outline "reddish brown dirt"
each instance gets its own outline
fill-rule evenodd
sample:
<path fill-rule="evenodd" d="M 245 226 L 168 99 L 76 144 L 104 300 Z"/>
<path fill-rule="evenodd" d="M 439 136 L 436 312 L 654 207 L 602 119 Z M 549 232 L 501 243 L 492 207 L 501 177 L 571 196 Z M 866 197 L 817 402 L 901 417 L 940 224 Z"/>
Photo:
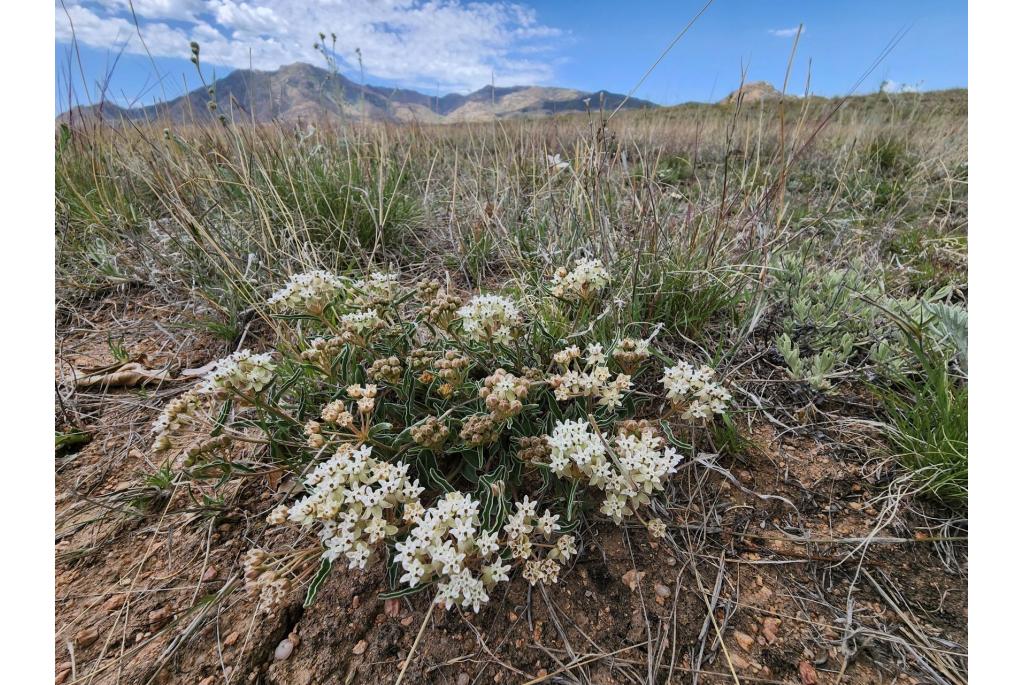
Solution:
<path fill-rule="evenodd" d="M 554 683 L 693 682 L 696 669 L 701 683 L 836 683 L 939 682 L 926 645 L 964 653 L 967 641 L 965 549 L 952 550 L 962 567 L 947 570 L 936 543 L 918 538 L 938 535 L 906 506 L 878 535 L 891 540 L 862 549 L 848 539 L 868 536 L 883 511 L 877 498 L 886 482 L 873 482 L 858 445 L 842 447 L 810 434 L 779 439 L 777 427 L 756 421 L 749 433 L 750 446 L 718 461 L 736 480 L 691 463 L 670 490 L 675 543 L 652 543 L 641 528 L 618 528 L 591 516 L 579 556 L 554 587 L 532 588 L 517 578 L 477 614 L 432 610 L 405 677 L 406 683 Z M 430 598 L 422 594 L 385 605 L 383 570 L 333 572 L 313 605 L 303 610 L 301 596 L 272 616 L 257 615 L 254 602 L 239 589 L 239 555 L 255 544 L 288 545 L 284 537 L 266 539 L 264 518 L 276 492 L 264 478 L 244 479 L 221 490 L 177 488 L 160 495 L 143 480 L 158 467 L 149 457 L 149 427 L 164 402 L 187 384 L 173 382 L 161 388 L 70 391 L 69 368 L 97 368 L 113 363 L 108 337 L 150 367 L 196 368 L 228 352 L 228 343 L 183 327 L 173 308 L 158 306 L 154 293 L 119 293 L 79 307 L 77 315 L 57 323 L 58 430 L 73 422 L 93 435 L 83 449 L 56 458 L 55 664 L 58 683 L 393 683 L 426 615 Z M 275 648 L 291 635 L 294 649 L 286 660 L 274 660 Z M 196 504 L 206 495 L 220 498 L 214 515 Z"/>

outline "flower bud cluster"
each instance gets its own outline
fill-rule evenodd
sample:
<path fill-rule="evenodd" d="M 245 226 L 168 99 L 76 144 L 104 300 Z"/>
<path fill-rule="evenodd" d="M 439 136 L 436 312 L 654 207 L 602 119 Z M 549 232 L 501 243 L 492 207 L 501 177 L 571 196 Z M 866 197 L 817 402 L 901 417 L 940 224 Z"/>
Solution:
<path fill-rule="evenodd" d="M 398 383 L 402 375 L 402 364 L 400 359 L 396 356 L 390 356 L 388 357 L 375 360 L 372 364 L 368 372 L 368 377 L 372 380 L 391 384 L 393 385 Z"/>
<path fill-rule="evenodd" d="M 373 384 L 362 385 L 354 384 L 346 387 L 346 392 L 351 399 L 356 400 L 357 408 L 359 413 L 365 415 L 371 414 L 375 405 L 375 399 L 377 395 L 377 386 Z"/>
<path fill-rule="evenodd" d="M 343 400 L 334 400 L 323 407 L 321 417 L 325 422 L 334 424 L 343 428 L 351 428 L 354 423 L 353 415 L 348 411 L 346 402 Z"/>
<path fill-rule="evenodd" d="M 158 452 L 166 451 L 172 446 L 171 437 L 182 430 L 189 423 L 195 420 L 201 406 L 201 396 L 197 390 L 193 389 L 169 402 L 153 425 L 153 431 L 156 435 L 153 448 Z"/>
<path fill-rule="evenodd" d="M 321 337 L 316 338 L 311 341 L 308 349 L 302 351 L 300 354 L 301 359 L 319 364 L 324 367 L 329 367 L 341 352 L 346 342 L 341 336 L 336 336 L 328 339 Z"/>
<path fill-rule="evenodd" d="M 500 434 L 500 426 L 492 414 L 475 414 L 465 418 L 460 434 L 461 439 L 468 445 L 474 447 L 486 445 L 495 442 Z"/>
<path fill-rule="evenodd" d="M 433 416 L 429 416 L 418 425 L 414 426 L 410 429 L 410 434 L 414 442 L 433 451 L 439 451 L 447 440 L 451 431 L 440 418 Z"/>
<path fill-rule="evenodd" d="M 461 300 L 457 297 L 448 293 L 438 292 L 423 308 L 423 313 L 426 318 L 433 323 L 445 328 L 453 321 L 461 304 Z"/>
<path fill-rule="evenodd" d="M 191 466 L 203 455 L 210 454 L 217 450 L 224 449 L 230 446 L 232 442 L 231 438 L 227 435 L 222 435 L 204 440 L 190 446 L 185 452 L 186 456 L 185 463 L 186 466 Z"/>
<path fill-rule="evenodd" d="M 470 360 L 459 352 L 455 350 L 447 350 L 442 357 L 438 358 L 434 361 L 434 365 L 440 378 L 448 383 L 456 385 L 460 384 L 464 382 L 466 373 L 470 365 Z"/>
<path fill-rule="evenodd" d="M 267 553 L 260 549 L 255 548 L 250 550 L 243 556 L 242 563 L 246 589 L 259 597 L 259 606 L 266 612 L 270 612 L 280 605 L 284 604 L 293 589 L 293 583 L 286 573 L 282 573 L 277 565 Z"/>
<path fill-rule="evenodd" d="M 520 447 L 516 454 L 517 458 L 524 462 L 531 463 L 547 463 L 550 454 L 550 450 L 546 436 L 529 436 L 520 438 L 519 443 Z"/>
<path fill-rule="evenodd" d="M 493 374 L 487 377 L 479 391 L 480 397 L 484 399 L 485 406 L 491 413 L 495 420 L 500 422 L 517 415 L 522 411 L 523 401 L 529 393 L 529 383 L 524 379 L 507 372 L 502 368 L 498 368 Z"/>
<path fill-rule="evenodd" d="M 612 355 L 613 359 L 626 371 L 632 373 L 645 361 L 650 357 L 650 345 L 647 340 L 631 338 L 624 338 L 613 348 Z"/>

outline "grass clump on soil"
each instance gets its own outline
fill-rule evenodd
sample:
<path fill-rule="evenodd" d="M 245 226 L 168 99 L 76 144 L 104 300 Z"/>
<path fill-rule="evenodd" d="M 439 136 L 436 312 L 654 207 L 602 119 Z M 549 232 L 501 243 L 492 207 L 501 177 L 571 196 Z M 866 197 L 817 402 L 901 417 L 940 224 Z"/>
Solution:
<path fill-rule="evenodd" d="M 933 498 L 957 508 L 966 507 L 968 495 L 968 389 L 965 375 L 960 371 L 962 363 L 966 363 L 966 315 L 950 325 L 948 311 L 940 309 L 924 318 L 901 318 L 899 323 L 909 349 L 918 363 L 918 368 L 897 378 L 881 392 L 888 423 L 887 433 L 896 456 L 924 492 Z M 936 327 L 954 337 L 954 343 L 946 344 L 945 338 L 936 338 Z"/>

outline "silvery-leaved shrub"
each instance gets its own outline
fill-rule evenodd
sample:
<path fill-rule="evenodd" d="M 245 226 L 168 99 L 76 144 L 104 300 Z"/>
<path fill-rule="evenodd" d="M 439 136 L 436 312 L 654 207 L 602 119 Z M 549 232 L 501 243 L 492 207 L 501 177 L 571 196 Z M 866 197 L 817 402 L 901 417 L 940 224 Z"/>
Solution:
<path fill-rule="evenodd" d="M 915 298 L 890 298 L 879 283 L 868 277 L 862 264 L 854 263 L 843 269 L 815 266 L 796 253 L 786 253 L 775 261 L 772 290 L 780 306 L 780 331 L 775 337 L 776 348 L 785 362 L 788 375 L 820 392 L 831 392 L 834 388 L 833 380 L 855 368 L 869 369 L 871 378 L 896 379 L 917 365 L 914 355 L 907 345 L 905 332 L 908 325 L 919 327 L 923 334 L 922 344 L 966 370 L 967 332 L 967 311 L 963 306 L 948 302 L 951 293 L 949 288 Z"/>
<path fill-rule="evenodd" d="M 587 339 L 591 307 L 602 297 L 610 277 L 600 260 L 579 260 L 572 269 L 558 268 L 544 292 L 516 298 L 494 292 L 461 299 L 437 281 L 403 283 L 393 273 L 355 279 L 318 270 L 296 275 L 269 298 L 267 307 L 280 325 L 273 351 L 256 354 L 246 349 L 218 362 L 204 382 L 169 403 L 155 425 L 155 447 L 169 463 L 196 477 L 284 471 L 294 482 L 293 495 L 269 513 L 268 523 L 294 530 L 296 543 L 274 551 L 257 546 L 243 558 L 246 582 L 270 611 L 305 584 L 309 602 L 332 566 L 364 569 L 373 564 L 386 564 L 392 597 L 428 589 L 439 604 L 478 611 L 499 584 L 520 576 L 530 583 L 553 583 L 578 550 L 576 531 L 583 515 L 641 522 L 653 537 L 666 536 L 667 526 L 651 508 L 680 464 L 686 446 L 672 438 L 671 425 L 696 430 L 726 411 L 732 399 L 711 368 L 664 356 L 649 337 L 619 335 L 610 340 Z M 542 312 L 558 310 L 579 324 L 565 335 L 553 335 Z M 621 330 L 643 330 L 643 324 L 622 321 Z"/>

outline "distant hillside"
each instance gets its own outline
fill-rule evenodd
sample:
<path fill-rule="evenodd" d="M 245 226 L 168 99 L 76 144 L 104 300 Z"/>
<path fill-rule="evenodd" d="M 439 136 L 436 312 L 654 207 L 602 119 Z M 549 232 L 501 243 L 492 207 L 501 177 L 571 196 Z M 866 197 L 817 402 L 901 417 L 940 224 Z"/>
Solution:
<path fill-rule="evenodd" d="M 126 109 L 110 104 L 78 108 L 60 115 L 61 120 L 101 116 L 106 120 L 150 121 L 160 119 L 178 122 L 211 120 L 221 114 L 236 118 L 254 118 L 258 121 L 285 120 L 312 120 L 326 115 L 382 121 L 417 121 L 428 123 L 489 120 L 495 117 L 542 116 L 564 112 L 582 112 L 589 106 L 595 109 L 603 102 L 605 108 L 615 108 L 625 99 L 624 95 L 599 91 L 591 93 L 566 88 L 523 86 L 493 88 L 488 86 L 467 95 L 455 94 L 433 97 L 414 90 L 360 85 L 341 75 L 305 63 L 296 63 L 271 71 L 237 70 L 214 83 L 211 90 L 201 88 L 162 104 Z M 629 99 L 623 109 L 653 108 L 655 104 L 644 100 Z"/>

